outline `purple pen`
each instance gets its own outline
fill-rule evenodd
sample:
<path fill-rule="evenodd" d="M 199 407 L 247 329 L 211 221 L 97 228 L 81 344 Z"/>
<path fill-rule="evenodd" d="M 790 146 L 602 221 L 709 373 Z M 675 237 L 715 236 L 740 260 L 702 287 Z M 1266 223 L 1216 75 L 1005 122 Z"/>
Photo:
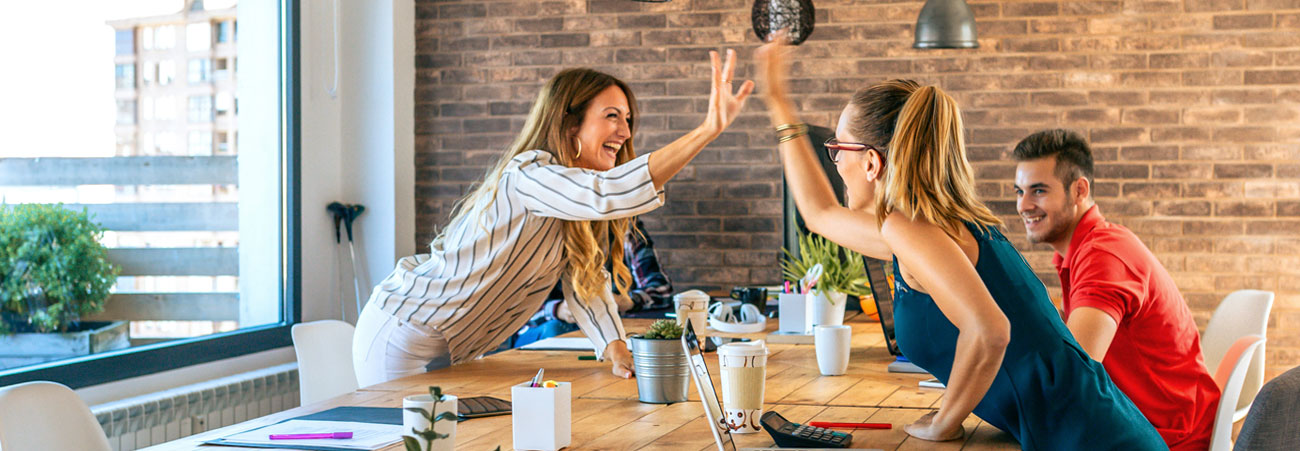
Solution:
<path fill-rule="evenodd" d="M 332 433 L 319 433 L 297 434 L 273 434 L 269 435 L 269 439 L 274 440 L 316 439 L 350 439 L 354 436 L 352 432 L 334 432 Z"/>

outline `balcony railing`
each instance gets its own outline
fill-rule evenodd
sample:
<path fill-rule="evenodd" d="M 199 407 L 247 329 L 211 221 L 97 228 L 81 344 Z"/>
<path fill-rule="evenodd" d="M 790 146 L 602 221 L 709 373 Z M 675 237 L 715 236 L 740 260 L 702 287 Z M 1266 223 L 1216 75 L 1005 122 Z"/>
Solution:
<path fill-rule="evenodd" d="M 140 186 L 145 185 L 237 185 L 236 156 L 155 157 L 72 158 L 0 158 L 0 186 L 62 187 L 84 185 Z M 107 230 L 122 232 L 238 231 L 238 205 L 234 202 L 126 203 L 107 204 L 64 204 L 68 208 L 80 211 L 83 207 Z M 203 321 L 235 321 L 239 319 L 240 303 L 238 292 L 134 292 L 112 294 L 103 312 L 84 319 L 100 321 L 109 320 L 149 321 L 154 320 Z M 239 276 L 239 250 L 234 247 L 152 248 L 114 248 L 109 251 L 110 260 L 122 268 L 121 276 Z"/>

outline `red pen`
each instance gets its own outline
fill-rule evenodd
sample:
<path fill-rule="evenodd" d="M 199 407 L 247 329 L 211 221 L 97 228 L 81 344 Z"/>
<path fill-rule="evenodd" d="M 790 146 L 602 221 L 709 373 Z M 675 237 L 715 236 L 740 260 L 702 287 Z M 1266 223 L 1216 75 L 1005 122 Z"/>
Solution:
<path fill-rule="evenodd" d="M 297 434 L 270 434 L 268 439 L 275 440 L 315 439 L 349 439 L 353 438 L 353 432 L 335 432 L 333 433 L 319 433 Z"/>
<path fill-rule="evenodd" d="M 826 428 L 849 428 L 872 429 L 892 429 L 892 424 L 888 423 L 852 423 L 830 422 L 822 422 L 814 421 L 809 423 L 810 426 Z"/>

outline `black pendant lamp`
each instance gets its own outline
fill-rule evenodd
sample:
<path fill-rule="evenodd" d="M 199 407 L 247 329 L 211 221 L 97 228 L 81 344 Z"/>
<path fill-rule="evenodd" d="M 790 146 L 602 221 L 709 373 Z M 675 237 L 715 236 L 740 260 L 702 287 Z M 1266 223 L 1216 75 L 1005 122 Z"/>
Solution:
<path fill-rule="evenodd" d="M 797 45 L 803 42 L 812 34 L 815 23 L 815 9 L 811 0 L 755 0 L 752 8 L 751 19 L 754 32 L 762 42 L 768 42 L 772 34 L 783 29 L 787 31 L 791 45 Z"/>
<path fill-rule="evenodd" d="M 972 11 L 964 0 L 927 0 L 920 13 L 916 22 L 914 48 L 923 49 L 962 48 L 978 48 L 976 27 Z"/>

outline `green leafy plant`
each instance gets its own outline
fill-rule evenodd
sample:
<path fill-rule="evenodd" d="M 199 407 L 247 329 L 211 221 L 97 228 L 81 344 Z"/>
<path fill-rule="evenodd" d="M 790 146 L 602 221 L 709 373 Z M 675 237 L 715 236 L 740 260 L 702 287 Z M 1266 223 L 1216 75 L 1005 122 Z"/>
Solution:
<path fill-rule="evenodd" d="M 429 423 L 429 427 L 422 431 L 412 428 L 412 433 L 416 436 L 423 439 L 432 446 L 433 441 L 446 438 L 450 435 L 435 432 L 436 421 L 443 420 L 457 421 L 459 416 L 454 412 L 443 412 L 436 415 L 438 402 L 445 401 L 440 386 L 430 386 L 429 392 L 433 402 L 433 407 L 429 410 L 417 407 L 407 407 L 405 410 L 421 414 Z M 402 436 L 406 451 L 422 451 L 419 440 L 414 436 Z"/>
<path fill-rule="evenodd" d="M 0 335 L 18 332 L 40 332 L 65 331 L 83 315 L 101 312 L 120 270 L 108 261 L 106 248 L 97 241 L 103 234 L 103 228 L 90 220 L 88 213 L 69 210 L 60 205 L 24 204 L 13 206 L 0 205 Z"/>
<path fill-rule="evenodd" d="M 684 332 L 681 326 L 677 324 L 675 320 L 665 319 L 661 319 L 653 323 L 647 331 L 638 338 L 647 339 L 679 339 Z"/>
<path fill-rule="evenodd" d="M 823 237 L 809 233 L 804 233 L 799 236 L 799 257 L 794 256 L 787 248 L 781 263 L 783 276 L 788 282 L 797 283 L 807 273 L 808 269 L 817 264 L 822 264 L 823 273 L 817 283 L 816 288 L 821 290 L 844 293 L 856 296 L 870 295 L 870 288 L 862 255 L 841 246 Z"/>

